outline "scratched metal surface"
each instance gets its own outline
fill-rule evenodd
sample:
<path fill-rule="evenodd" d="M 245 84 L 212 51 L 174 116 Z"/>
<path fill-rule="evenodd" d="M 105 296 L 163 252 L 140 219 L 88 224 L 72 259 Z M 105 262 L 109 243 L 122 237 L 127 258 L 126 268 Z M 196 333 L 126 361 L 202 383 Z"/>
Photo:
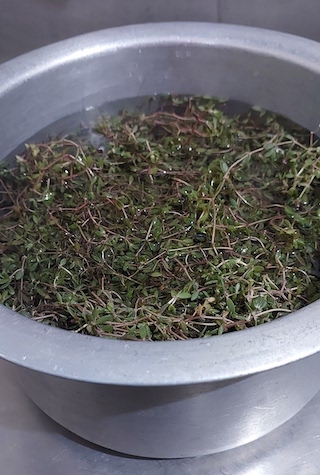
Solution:
<path fill-rule="evenodd" d="M 53 422 L 46 416 L 27 398 L 19 387 L 12 373 L 12 366 L 0 360 L 0 456 L 1 472 L 5 475 L 76 475 L 226 475 L 320 475 L 320 393 L 295 417 L 272 433 L 248 445 L 223 453 L 191 459 L 169 460 L 148 460 L 124 456 L 100 449 L 74 436 Z"/>

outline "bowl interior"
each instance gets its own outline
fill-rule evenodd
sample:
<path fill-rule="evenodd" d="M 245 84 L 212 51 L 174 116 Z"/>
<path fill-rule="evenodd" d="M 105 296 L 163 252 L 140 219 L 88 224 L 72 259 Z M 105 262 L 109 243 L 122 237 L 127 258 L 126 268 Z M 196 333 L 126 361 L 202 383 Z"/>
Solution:
<path fill-rule="evenodd" d="M 69 116 L 92 120 L 102 109 L 116 112 L 115 108 L 102 106 L 119 101 L 125 105 L 127 99 L 164 93 L 210 95 L 231 99 L 260 106 L 286 116 L 311 130 L 317 130 L 319 123 L 319 96 L 314 71 L 308 71 L 308 67 L 313 61 L 313 70 L 317 69 L 314 42 L 288 35 L 251 28 L 220 25 L 171 23 L 118 28 L 81 36 L 40 49 L 2 65 L 0 77 L 1 126 L 0 160 L 42 130 L 56 132 L 72 126 L 72 120 L 65 120 Z M 313 46 L 306 56 L 306 41 Z"/>

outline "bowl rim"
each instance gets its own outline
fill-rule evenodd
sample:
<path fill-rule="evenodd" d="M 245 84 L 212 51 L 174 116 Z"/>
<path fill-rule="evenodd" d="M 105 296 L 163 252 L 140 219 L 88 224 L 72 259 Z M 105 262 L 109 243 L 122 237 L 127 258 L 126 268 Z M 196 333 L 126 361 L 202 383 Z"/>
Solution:
<path fill-rule="evenodd" d="M 238 332 L 207 338 L 182 341 L 147 342 L 137 341 L 122 341 L 83 335 L 36 323 L 0 304 L 0 357 L 11 362 L 32 370 L 73 380 L 103 384 L 141 386 L 170 386 L 225 381 L 250 375 L 282 366 L 313 355 L 320 351 L 320 299 L 312 304 L 272 322 Z M 33 51 L 0 65 L 0 103 L 8 92 L 35 77 L 54 69 L 59 65 L 128 48 L 145 48 L 151 46 L 163 46 L 175 44 L 209 47 L 233 48 L 269 56 L 299 65 L 320 75 L 320 48 L 317 42 L 288 34 L 251 27 L 217 24 L 185 22 L 171 22 L 128 26 L 108 29 L 71 38 Z"/>

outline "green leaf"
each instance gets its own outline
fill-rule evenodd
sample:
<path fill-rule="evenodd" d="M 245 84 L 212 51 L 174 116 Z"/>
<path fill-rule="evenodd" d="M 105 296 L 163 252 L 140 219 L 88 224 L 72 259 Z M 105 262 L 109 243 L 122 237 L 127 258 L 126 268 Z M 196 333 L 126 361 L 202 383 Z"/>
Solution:
<path fill-rule="evenodd" d="M 96 320 L 96 324 L 99 325 L 103 324 L 108 321 L 112 320 L 112 315 L 106 315 L 102 317 L 100 317 Z"/>
<path fill-rule="evenodd" d="M 236 311 L 234 303 L 231 299 L 231 298 L 228 297 L 226 300 L 226 303 L 229 310 L 232 315 L 234 315 Z"/>
<path fill-rule="evenodd" d="M 21 280 L 23 278 L 24 274 L 24 269 L 20 269 L 17 273 L 16 271 L 15 278 L 15 280 Z"/>
<path fill-rule="evenodd" d="M 144 340 L 145 339 L 147 338 L 148 332 L 147 325 L 145 324 L 140 324 L 138 325 L 139 329 L 139 332 L 140 338 Z"/>
<path fill-rule="evenodd" d="M 228 170 L 229 168 L 226 162 L 222 160 L 220 160 L 220 165 L 221 171 L 225 174 Z"/>
<path fill-rule="evenodd" d="M 177 298 L 182 299 L 187 299 L 191 298 L 191 294 L 189 292 L 185 292 L 181 291 L 183 292 L 178 292 L 178 294 L 176 296 Z"/>
<path fill-rule="evenodd" d="M 191 295 L 191 301 L 193 301 L 197 300 L 199 296 L 199 292 L 198 291 L 194 291 Z"/>
<path fill-rule="evenodd" d="M 267 305 L 267 303 L 266 299 L 260 296 L 259 296 L 255 298 L 254 297 L 253 303 L 254 307 L 258 310 L 263 310 Z"/>

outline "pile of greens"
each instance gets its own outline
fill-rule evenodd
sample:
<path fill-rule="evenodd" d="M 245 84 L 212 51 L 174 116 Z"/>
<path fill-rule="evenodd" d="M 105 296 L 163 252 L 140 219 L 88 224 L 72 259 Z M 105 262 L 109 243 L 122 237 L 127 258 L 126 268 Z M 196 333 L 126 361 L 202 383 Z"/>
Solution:
<path fill-rule="evenodd" d="M 32 319 L 73 331 L 99 336 L 125 339 L 178 340 L 216 335 L 264 323 L 300 308 L 320 297 L 319 266 L 320 204 L 320 150 L 308 132 L 274 114 L 253 110 L 241 116 L 229 117 L 223 113 L 224 105 L 210 98 L 164 97 L 158 111 L 149 115 L 125 112 L 115 117 L 101 119 L 94 132 L 104 137 L 106 149 L 97 149 L 79 136 L 39 145 L 27 145 L 24 155 L 17 157 L 17 168 L 1 168 L 0 179 L 0 302 Z"/>

